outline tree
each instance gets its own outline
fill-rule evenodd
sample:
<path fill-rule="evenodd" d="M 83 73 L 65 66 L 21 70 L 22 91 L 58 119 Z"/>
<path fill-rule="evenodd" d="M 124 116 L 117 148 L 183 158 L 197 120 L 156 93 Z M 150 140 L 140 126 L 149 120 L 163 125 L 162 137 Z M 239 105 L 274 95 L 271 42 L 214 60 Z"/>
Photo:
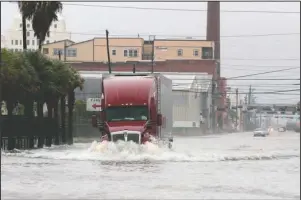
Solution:
<path fill-rule="evenodd" d="M 23 44 L 23 49 L 26 50 L 27 48 L 27 35 L 26 20 L 30 20 L 32 18 L 33 14 L 35 11 L 36 3 L 38 2 L 24 1 L 19 1 L 18 3 L 18 7 L 22 17 L 22 26 Z"/>
<path fill-rule="evenodd" d="M 58 104 L 60 99 L 64 98 L 68 95 L 69 100 L 74 100 L 74 89 L 78 87 L 82 89 L 84 80 L 79 76 L 78 72 L 66 64 L 58 60 L 53 60 L 48 58 L 40 52 L 12 52 L 2 48 L 1 53 L 1 61 L 2 61 L 0 73 L 0 84 L 2 86 L 2 95 L 0 101 L 4 99 L 8 111 L 8 115 L 12 115 L 12 112 L 15 106 L 16 102 L 21 102 L 24 106 L 24 114 L 33 118 L 34 102 L 37 102 L 37 110 L 39 119 L 43 117 L 43 104 L 46 102 L 48 109 L 48 117 L 50 118 L 58 118 Z M 73 101 L 69 101 L 69 117 L 70 115 L 69 123 L 71 123 L 73 108 Z M 61 103 L 65 109 L 65 102 L 61 102 Z M 52 112 L 54 109 L 54 117 L 53 117 Z"/>
<path fill-rule="evenodd" d="M 38 39 L 39 43 L 39 48 L 40 50 L 42 45 L 45 40 L 47 34 L 49 34 L 49 29 L 51 25 L 53 22 L 58 20 L 58 16 L 57 14 L 62 11 L 62 3 L 58 1 L 44 1 L 42 2 L 38 2 L 34 13 L 32 17 L 32 25 L 35 35 Z"/>
<path fill-rule="evenodd" d="M 57 1 L 21 1 L 18 3 L 19 9 L 22 15 L 23 31 L 23 48 L 26 49 L 26 19 L 32 21 L 32 25 L 34 32 L 34 33 L 38 40 L 40 51 L 42 45 L 45 40 L 47 34 L 49 34 L 49 29 L 51 25 L 53 22 L 58 20 L 58 18 L 57 13 L 61 12 L 63 7 L 61 2 Z"/>
<path fill-rule="evenodd" d="M 26 98 L 26 94 L 30 93 L 35 92 L 39 89 L 36 84 L 38 80 L 37 74 L 31 64 L 27 61 L 26 56 L 22 53 L 14 53 L 5 49 L 1 49 L 1 61 L 4 63 L 1 68 L 0 81 L 2 88 L 2 100 L 6 101 L 7 103 L 8 114 L 10 115 L 12 114 L 13 104 L 18 100 L 22 100 Z"/>

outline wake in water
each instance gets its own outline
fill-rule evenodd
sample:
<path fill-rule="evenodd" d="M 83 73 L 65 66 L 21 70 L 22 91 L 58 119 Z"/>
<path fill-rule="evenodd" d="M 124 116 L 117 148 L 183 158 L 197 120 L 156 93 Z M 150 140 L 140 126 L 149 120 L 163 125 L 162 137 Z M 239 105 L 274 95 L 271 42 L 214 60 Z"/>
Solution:
<path fill-rule="evenodd" d="M 243 152 L 231 151 L 231 153 L 225 154 L 214 152 L 204 152 L 200 151 L 194 152 L 180 152 L 175 149 L 171 150 L 166 147 L 160 147 L 157 145 L 150 143 L 143 145 L 139 145 L 132 142 L 123 142 L 113 143 L 109 142 L 105 143 L 99 143 L 95 141 L 89 146 L 86 144 L 75 144 L 72 146 L 62 145 L 64 146 L 55 146 L 47 148 L 32 150 L 15 150 L 11 152 L 2 152 L 2 155 L 7 156 L 15 156 L 33 158 L 39 158 L 61 160 L 90 161 L 113 162 L 143 162 L 147 161 L 176 162 L 206 162 L 229 161 L 252 160 L 261 160 L 284 159 L 296 157 L 300 157 L 299 151 L 282 153 L 272 152 L 264 152 L 260 153 L 252 152 Z"/>

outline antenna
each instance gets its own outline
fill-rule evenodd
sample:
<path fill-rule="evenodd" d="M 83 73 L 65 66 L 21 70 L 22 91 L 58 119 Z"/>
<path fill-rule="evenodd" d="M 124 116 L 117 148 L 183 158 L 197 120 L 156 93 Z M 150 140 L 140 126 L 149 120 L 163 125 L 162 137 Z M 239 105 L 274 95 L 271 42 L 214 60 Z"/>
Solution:
<path fill-rule="evenodd" d="M 106 32 L 106 39 L 107 51 L 108 63 L 109 73 L 111 74 L 112 71 L 111 68 L 110 54 L 109 43 L 109 37 L 108 39 L 109 35 L 109 31 L 107 29 Z"/>

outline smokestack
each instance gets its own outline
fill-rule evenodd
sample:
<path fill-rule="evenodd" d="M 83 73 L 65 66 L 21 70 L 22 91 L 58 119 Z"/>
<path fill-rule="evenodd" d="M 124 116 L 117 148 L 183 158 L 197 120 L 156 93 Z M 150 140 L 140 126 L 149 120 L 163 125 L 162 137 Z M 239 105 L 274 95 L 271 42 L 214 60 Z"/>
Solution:
<path fill-rule="evenodd" d="M 220 2 L 214 1 L 210 1 L 208 2 L 207 3 L 207 32 L 206 39 L 210 41 L 214 41 L 215 45 L 214 52 L 214 57 L 217 62 L 217 77 L 220 78 L 220 67 L 219 69 L 220 63 Z"/>

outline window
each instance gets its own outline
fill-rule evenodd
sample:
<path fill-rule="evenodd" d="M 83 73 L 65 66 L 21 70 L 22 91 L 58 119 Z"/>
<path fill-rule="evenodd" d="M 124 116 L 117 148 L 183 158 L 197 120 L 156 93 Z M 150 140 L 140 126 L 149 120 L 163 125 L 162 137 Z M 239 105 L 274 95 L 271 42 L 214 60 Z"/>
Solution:
<path fill-rule="evenodd" d="M 136 49 L 126 49 L 128 50 L 124 50 L 124 57 L 138 57 L 138 50 Z"/>
<path fill-rule="evenodd" d="M 30 32 L 27 32 L 27 36 L 30 36 Z"/>
<path fill-rule="evenodd" d="M 27 24 L 27 28 L 31 27 L 30 26 L 30 24 Z"/>
<path fill-rule="evenodd" d="M 213 59 L 213 48 L 211 47 L 202 47 L 202 59 Z"/>
<path fill-rule="evenodd" d="M 149 113 L 148 110 L 147 106 L 114 106 L 112 107 L 108 107 L 106 110 L 106 119 L 109 121 L 130 121 L 135 120 L 140 121 L 144 121 L 148 120 Z"/>
<path fill-rule="evenodd" d="M 47 40 L 46 43 L 49 44 L 49 40 Z"/>
<path fill-rule="evenodd" d="M 30 45 L 30 41 L 28 39 L 26 42 L 27 45 Z"/>
<path fill-rule="evenodd" d="M 77 55 L 77 50 L 75 49 L 67 49 L 67 56 L 70 57 L 76 57 Z"/>
<path fill-rule="evenodd" d="M 18 26 L 21 28 L 22 28 L 22 23 Z"/>
<path fill-rule="evenodd" d="M 59 55 L 60 49 L 56 48 L 54 48 L 53 51 L 53 55 Z"/>
<path fill-rule="evenodd" d="M 124 57 L 128 57 L 128 50 L 124 50 Z"/>
<path fill-rule="evenodd" d="M 22 45 L 22 40 L 20 40 L 20 45 Z"/>
<path fill-rule="evenodd" d="M 18 49 L 15 49 L 15 52 L 18 52 Z"/>
<path fill-rule="evenodd" d="M 199 50 L 195 49 L 194 51 L 193 49 L 193 56 L 199 56 Z"/>
<path fill-rule="evenodd" d="M 35 43 L 35 40 L 32 40 L 32 44 L 34 47 Z"/>
<path fill-rule="evenodd" d="M 116 50 L 112 50 L 112 55 L 116 55 Z"/>
<path fill-rule="evenodd" d="M 49 54 L 49 49 L 47 48 L 43 48 L 43 54 Z"/>
<path fill-rule="evenodd" d="M 15 40 L 15 45 L 18 45 L 18 40 Z"/>
<path fill-rule="evenodd" d="M 133 57 L 138 57 L 138 50 L 134 50 L 134 54 Z"/>
<path fill-rule="evenodd" d="M 133 57 L 133 50 L 130 49 L 128 52 L 128 55 L 129 57 Z"/>
<path fill-rule="evenodd" d="M 14 41 L 12 40 L 11 39 L 11 44 L 14 45 Z"/>
<path fill-rule="evenodd" d="M 59 48 L 54 48 L 53 51 L 53 55 L 59 55 L 59 53 L 62 55 L 64 55 L 64 53 L 63 49 Z"/>
<path fill-rule="evenodd" d="M 183 54 L 183 50 L 182 49 L 178 49 L 177 54 L 178 56 L 182 56 Z"/>
<path fill-rule="evenodd" d="M 54 24 L 54 28 L 57 28 L 57 24 Z"/>

